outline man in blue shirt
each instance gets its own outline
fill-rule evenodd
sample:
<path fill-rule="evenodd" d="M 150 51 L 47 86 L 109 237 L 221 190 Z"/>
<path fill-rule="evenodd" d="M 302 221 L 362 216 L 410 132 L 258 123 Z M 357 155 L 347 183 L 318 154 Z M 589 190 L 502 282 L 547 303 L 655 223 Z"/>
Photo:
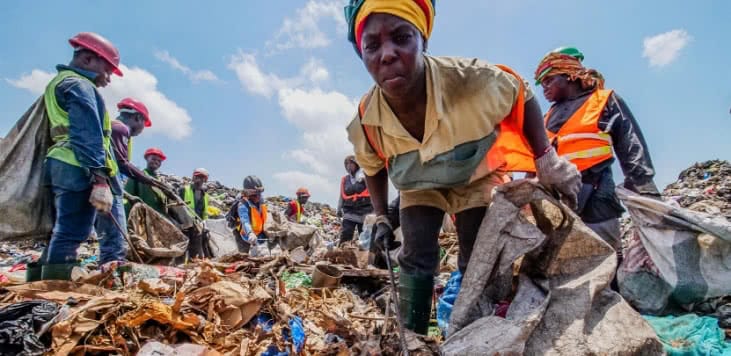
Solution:
<path fill-rule="evenodd" d="M 244 188 L 238 204 L 238 212 L 239 222 L 234 231 L 236 238 L 237 246 L 240 252 L 247 252 L 252 256 L 258 255 L 258 245 L 268 240 L 263 228 L 267 218 L 267 206 L 262 200 L 262 194 L 264 190 L 263 184 L 259 178 L 255 176 L 247 176 L 244 180 L 243 186 Z"/>
<path fill-rule="evenodd" d="M 105 108 L 104 101 L 96 87 L 104 87 L 110 83 L 112 73 L 122 76 L 119 66 L 119 53 L 112 43 L 98 34 L 85 32 L 78 34 L 68 41 L 75 50 L 70 64 L 57 66 L 58 74 L 47 86 L 44 96 L 53 144 L 46 156 L 46 182 L 52 189 L 56 214 L 53 231 L 46 258 L 41 269 L 41 279 L 70 279 L 71 270 L 76 264 L 77 259 L 76 250 L 90 235 L 98 211 L 103 214 L 111 214 L 117 218 L 121 228 L 126 229 L 122 201 L 114 197 L 122 194 L 121 184 L 118 179 L 118 170 L 110 142 L 111 122 Z M 126 254 L 126 245 L 122 233 L 118 231 L 100 240 L 100 261 L 123 260 Z"/>

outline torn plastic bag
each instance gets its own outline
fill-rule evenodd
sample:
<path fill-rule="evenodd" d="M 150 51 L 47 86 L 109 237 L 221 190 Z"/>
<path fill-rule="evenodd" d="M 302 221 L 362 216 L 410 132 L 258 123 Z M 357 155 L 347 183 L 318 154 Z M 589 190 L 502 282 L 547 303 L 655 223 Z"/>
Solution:
<path fill-rule="evenodd" d="M 49 239 L 53 225 L 53 208 L 50 190 L 43 184 L 44 164 L 46 153 L 51 143 L 49 133 L 49 125 L 42 95 L 26 112 L 4 138 L 0 142 L 0 218 L 0 240 L 37 239 Z"/>
<path fill-rule="evenodd" d="M 50 343 L 50 334 L 45 335 L 43 342 L 35 335 L 43 326 L 54 318 L 59 313 L 59 307 L 56 303 L 40 300 L 34 300 L 12 304 L 4 308 L 0 309 L 0 355 L 42 355 Z"/>
<path fill-rule="evenodd" d="M 579 217 L 558 201 L 549 195 L 532 180 L 519 180 L 498 187 L 480 229 L 450 320 L 448 338 L 441 347 L 445 355 L 488 354 L 566 355 L 571 354 L 662 354 L 662 347 L 648 323 L 616 293 L 609 288 L 617 264 L 615 251 L 580 221 Z M 513 288 L 513 263 L 522 256 L 517 285 L 505 318 L 498 317 L 494 306 L 501 301 L 510 299 Z M 534 223 L 520 211 L 527 203 L 531 207 Z"/>
<path fill-rule="evenodd" d="M 642 312 L 648 314 L 661 314 L 669 307 L 676 305 L 688 305 L 702 302 L 710 298 L 731 295 L 731 223 L 721 216 L 713 216 L 679 207 L 653 199 L 640 196 L 626 189 L 618 187 L 617 194 L 627 208 L 633 223 L 624 259 L 618 271 L 618 280 L 620 291 L 625 299 Z"/>
<path fill-rule="evenodd" d="M 720 329 L 715 318 L 709 317 L 701 317 L 694 314 L 688 314 L 677 317 L 673 316 L 658 317 L 650 316 L 644 316 L 656 332 L 664 347 L 668 355 L 672 356 L 691 355 L 731 355 L 731 342 L 725 341 L 725 335 L 724 331 Z"/>
<path fill-rule="evenodd" d="M 187 249 L 189 240 L 187 236 L 175 225 L 166 218 L 150 207 L 143 203 L 138 203 L 132 207 L 128 221 L 128 230 L 130 239 L 133 245 L 129 250 L 131 255 L 127 258 L 135 259 L 132 249 L 134 248 L 143 260 L 142 263 L 149 264 L 167 264 L 177 257 L 183 256 Z"/>
<path fill-rule="evenodd" d="M 309 247 L 311 242 L 317 234 L 317 228 L 314 226 L 294 223 L 287 220 L 282 213 L 273 213 L 270 218 L 265 223 L 264 230 L 267 237 L 271 239 L 278 239 L 280 247 L 284 250 L 292 250 L 301 246 L 305 248 Z"/>

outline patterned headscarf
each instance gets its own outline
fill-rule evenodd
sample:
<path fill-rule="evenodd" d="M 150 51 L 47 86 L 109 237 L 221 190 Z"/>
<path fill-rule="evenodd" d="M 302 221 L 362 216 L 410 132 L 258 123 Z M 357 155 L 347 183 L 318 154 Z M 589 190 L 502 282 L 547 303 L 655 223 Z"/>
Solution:
<path fill-rule="evenodd" d="M 571 81 L 579 80 L 583 89 L 589 89 L 593 88 L 600 89 L 604 89 L 604 77 L 597 70 L 584 67 L 581 62 L 583 55 L 573 48 L 569 48 L 550 52 L 544 57 L 539 64 L 535 72 L 536 85 L 539 85 L 543 79 L 553 76 L 563 74 L 568 76 Z M 575 54 L 566 54 L 568 49 L 576 51 Z"/>
<path fill-rule="evenodd" d="M 349 40 L 354 43 L 356 51 L 360 55 L 362 32 L 367 19 L 371 14 L 378 13 L 384 13 L 393 15 L 401 18 L 409 22 L 417 28 L 425 39 L 429 38 L 432 32 L 435 12 L 434 11 L 433 0 L 359 0 L 357 1 L 352 1 L 350 5 L 345 8 L 345 13 L 349 28 Z"/>

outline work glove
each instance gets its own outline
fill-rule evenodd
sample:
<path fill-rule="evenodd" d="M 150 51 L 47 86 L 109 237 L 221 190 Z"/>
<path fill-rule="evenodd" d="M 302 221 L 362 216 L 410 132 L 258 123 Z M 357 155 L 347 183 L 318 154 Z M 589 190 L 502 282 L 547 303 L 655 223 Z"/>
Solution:
<path fill-rule="evenodd" d="M 342 218 L 343 217 L 343 213 L 342 210 L 338 210 L 336 213 L 336 215 L 338 218 Z"/>
<path fill-rule="evenodd" d="M 252 245 L 256 245 L 257 243 L 258 236 L 252 232 L 250 232 L 247 237 L 247 242 Z"/>
<path fill-rule="evenodd" d="M 356 174 L 355 179 L 356 177 L 356 181 L 361 182 L 363 182 L 365 179 L 365 175 L 363 171 L 361 170 L 359 170 Z"/>
<path fill-rule="evenodd" d="M 550 147 L 548 151 L 540 157 L 535 160 L 537 175 L 539 182 L 547 188 L 557 190 L 560 194 L 563 201 L 572 209 L 576 209 L 578 202 L 578 194 L 581 188 L 581 175 L 576 166 L 566 159 L 559 157 L 554 148 Z"/>
<path fill-rule="evenodd" d="M 98 211 L 106 213 L 111 211 L 111 209 L 113 202 L 113 197 L 112 193 L 108 184 L 104 183 L 94 183 L 89 199 L 89 201 Z"/>
<path fill-rule="evenodd" d="M 381 215 L 376 218 L 373 229 L 372 234 L 372 241 L 379 250 L 385 250 L 387 246 L 389 250 L 393 250 L 401 246 L 401 243 L 395 240 L 395 237 L 392 226 L 386 215 Z"/>

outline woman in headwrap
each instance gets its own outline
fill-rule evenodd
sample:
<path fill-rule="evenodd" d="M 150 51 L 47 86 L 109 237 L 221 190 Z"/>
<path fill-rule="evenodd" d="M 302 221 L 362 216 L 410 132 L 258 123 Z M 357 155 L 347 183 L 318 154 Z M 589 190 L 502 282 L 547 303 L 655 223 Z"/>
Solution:
<path fill-rule="evenodd" d="M 359 112 L 348 127 L 349 139 L 353 145 L 357 162 L 364 171 L 377 219 L 374 231 L 374 243 L 382 247 L 395 248 L 393 230 L 387 217 L 388 178 L 400 192 L 400 220 L 404 239 L 400 257 L 400 308 L 405 327 L 419 333 L 426 333 L 430 314 L 433 279 L 439 260 L 438 236 L 444 213 L 456 214 L 456 226 L 459 238 L 459 269 L 464 273 L 480 225 L 490 201 L 490 189 L 501 183 L 505 172 L 516 159 L 535 161 L 539 181 L 546 186 L 556 189 L 571 203 L 575 203 L 580 183 L 579 173 L 573 165 L 558 156 L 547 139 L 539 107 L 531 91 L 524 86 L 522 80 L 507 67 L 500 67 L 475 59 L 430 56 L 425 53 L 434 23 L 434 8 L 431 0 L 354 0 L 345 10 L 349 26 L 349 37 L 376 85 L 362 99 Z"/>
<path fill-rule="evenodd" d="M 536 85 L 542 85 L 545 97 L 552 105 L 546 116 L 547 133 L 557 147 L 558 154 L 574 163 L 582 173 L 582 188 L 578 197 L 578 213 L 584 222 L 615 249 L 621 260 L 621 238 L 619 218 L 624 211 L 616 195 L 611 166 L 616 154 L 625 175 L 625 187 L 643 195 L 659 197 L 659 193 L 653 181 L 654 170 L 648 149 L 638 124 L 625 102 L 613 90 L 604 90 L 604 77 L 597 71 L 583 66 L 584 54 L 574 47 L 562 47 L 548 53 L 540 62 L 535 73 Z"/>

